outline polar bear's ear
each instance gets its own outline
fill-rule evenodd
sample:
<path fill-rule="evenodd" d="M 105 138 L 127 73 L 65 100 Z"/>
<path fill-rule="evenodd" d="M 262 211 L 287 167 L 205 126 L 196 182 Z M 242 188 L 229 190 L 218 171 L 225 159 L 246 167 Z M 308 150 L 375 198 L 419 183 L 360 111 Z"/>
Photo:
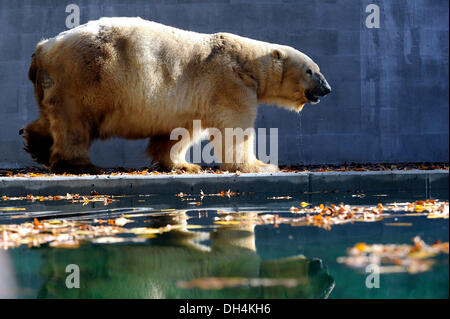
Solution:
<path fill-rule="evenodd" d="M 274 59 L 279 60 L 284 60 L 285 58 L 285 54 L 281 51 L 282 50 L 274 49 L 271 54 Z"/>

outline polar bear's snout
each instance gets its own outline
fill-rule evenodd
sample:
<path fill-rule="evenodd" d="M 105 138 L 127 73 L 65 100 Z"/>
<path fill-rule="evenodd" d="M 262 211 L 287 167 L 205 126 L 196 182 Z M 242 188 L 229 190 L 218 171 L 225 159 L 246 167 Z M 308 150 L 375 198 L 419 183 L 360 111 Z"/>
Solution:
<path fill-rule="evenodd" d="M 310 89 L 305 92 L 306 97 L 312 105 L 313 104 L 320 102 L 320 98 L 325 96 L 331 92 L 331 87 L 325 78 L 321 73 L 317 72 L 312 75 L 313 79 L 313 88 Z"/>
<path fill-rule="evenodd" d="M 325 78 L 321 73 L 317 73 L 313 74 L 314 83 L 314 87 L 311 93 L 315 96 L 322 97 L 330 93 L 331 91 L 331 87 Z"/>
<path fill-rule="evenodd" d="M 325 78 L 322 74 L 319 73 L 315 75 L 317 76 L 316 82 L 316 86 L 318 89 L 319 96 L 323 96 L 322 97 L 330 93 L 331 91 L 331 87 Z"/>

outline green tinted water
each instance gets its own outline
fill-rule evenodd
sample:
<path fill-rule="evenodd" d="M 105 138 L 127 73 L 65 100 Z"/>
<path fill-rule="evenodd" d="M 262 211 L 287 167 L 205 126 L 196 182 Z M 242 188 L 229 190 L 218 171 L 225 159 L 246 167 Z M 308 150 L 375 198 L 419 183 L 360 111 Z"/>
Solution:
<path fill-rule="evenodd" d="M 134 221 L 125 227 L 161 227 L 169 224 L 175 226 L 173 230 L 136 243 L 130 242 L 105 244 L 85 242 L 78 248 L 68 249 L 45 246 L 34 248 L 21 247 L 0 251 L 0 261 L 9 266 L 0 268 L 4 291 L 12 297 L 33 298 L 448 298 L 449 284 L 448 254 L 435 257 L 436 264 L 429 271 L 417 274 L 401 273 L 381 274 L 379 288 L 366 288 L 367 273 L 360 269 L 351 268 L 337 262 L 337 258 L 346 255 L 346 249 L 360 242 L 410 244 L 413 237 L 420 236 L 425 242 L 432 243 L 437 240 L 449 241 L 448 219 L 428 219 L 424 216 L 404 216 L 400 214 L 375 222 L 358 222 L 334 226 L 329 230 L 311 226 L 269 225 L 217 224 L 216 219 L 221 211 L 240 212 L 250 215 L 254 212 L 290 216 L 289 208 L 303 201 L 316 205 L 342 202 L 355 205 L 413 201 L 424 198 L 419 194 L 368 194 L 358 197 L 347 194 L 322 194 L 298 195 L 290 199 L 273 200 L 267 198 L 286 194 L 242 194 L 230 198 L 190 196 L 183 199 L 175 196 L 142 196 L 122 197 L 106 207 L 100 202 L 85 205 L 68 203 L 64 201 L 34 202 L 27 201 L 1 202 L 2 207 L 16 206 L 26 208 L 24 212 L 1 212 L 0 224 L 21 223 L 38 216 L 40 220 L 58 218 L 78 220 L 107 219 L 127 215 Z M 212 277 L 253 279 L 240 285 L 220 289 L 188 288 L 182 284 L 198 278 Z M 78 265 L 80 270 L 80 288 L 66 288 L 66 267 L 70 264 Z M 294 283 L 268 284 L 255 281 L 257 279 L 294 279 Z M 448 193 L 436 194 L 441 200 L 448 200 Z M 391 227 L 390 222 L 403 223 L 404 227 Z"/>

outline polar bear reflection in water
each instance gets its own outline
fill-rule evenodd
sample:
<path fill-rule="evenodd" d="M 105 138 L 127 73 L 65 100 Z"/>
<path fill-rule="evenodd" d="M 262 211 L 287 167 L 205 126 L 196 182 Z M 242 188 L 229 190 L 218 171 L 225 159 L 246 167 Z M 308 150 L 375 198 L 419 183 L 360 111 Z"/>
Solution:
<path fill-rule="evenodd" d="M 149 218 L 148 227 L 160 227 L 169 225 L 178 225 L 176 229 L 153 238 L 143 244 L 86 244 L 77 249 L 59 249 L 43 248 L 43 270 L 44 282 L 38 294 L 42 298 L 228 298 L 327 298 L 334 286 L 334 281 L 324 269 L 320 260 L 316 259 L 310 260 L 301 255 L 273 260 L 263 260 L 256 251 L 254 225 L 221 225 L 209 232 L 188 230 L 186 210 L 171 214 L 166 214 Z M 65 279 L 68 275 L 65 271 L 67 264 L 77 264 L 80 269 L 80 289 L 68 289 L 65 285 Z M 257 213 L 247 212 L 242 214 L 249 218 Z M 244 284 L 233 286 L 232 282 L 240 282 Z M 225 286 L 220 288 L 220 282 Z"/>

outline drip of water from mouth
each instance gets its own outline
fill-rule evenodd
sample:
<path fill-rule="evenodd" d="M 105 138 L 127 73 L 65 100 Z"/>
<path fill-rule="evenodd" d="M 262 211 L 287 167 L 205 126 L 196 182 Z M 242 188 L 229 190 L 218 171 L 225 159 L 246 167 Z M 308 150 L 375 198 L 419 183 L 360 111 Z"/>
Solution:
<path fill-rule="evenodd" d="M 302 116 L 300 112 L 299 114 L 299 119 L 297 123 L 297 143 L 299 151 L 298 152 L 298 158 L 303 164 L 303 152 L 302 129 Z M 297 163 L 295 164 L 299 164 L 301 163 Z"/>

